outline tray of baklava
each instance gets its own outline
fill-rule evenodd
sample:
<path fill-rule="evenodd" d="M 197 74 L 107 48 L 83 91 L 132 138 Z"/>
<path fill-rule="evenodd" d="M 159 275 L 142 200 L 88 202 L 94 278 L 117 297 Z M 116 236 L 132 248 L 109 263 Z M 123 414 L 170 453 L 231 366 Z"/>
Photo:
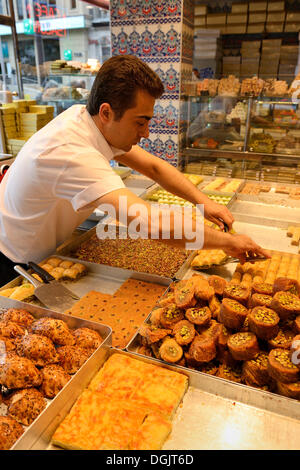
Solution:
<path fill-rule="evenodd" d="M 0 302 L 0 418 L 0 449 L 5 450 L 12 448 L 16 442 L 22 442 L 21 447 L 25 449 L 30 447 L 41 431 L 44 422 L 50 421 L 57 415 L 57 403 L 62 402 L 72 393 L 70 391 L 86 365 L 97 355 L 103 344 L 111 344 L 111 329 L 106 325 L 65 315 L 46 309 L 7 298 L 1 297 Z"/>
<path fill-rule="evenodd" d="M 57 408 L 58 413 L 53 420 L 44 423 L 43 432 L 37 436 L 36 442 L 26 448 L 34 450 L 122 450 L 133 451 L 137 450 L 242 449 L 299 449 L 299 411 L 295 410 L 293 401 L 276 395 L 272 400 L 270 394 L 253 389 L 253 394 L 248 394 L 244 386 L 239 384 L 235 385 L 224 379 L 219 379 L 220 386 L 217 391 L 214 377 L 172 364 L 160 363 L 155 359 L 103 346 L 95 363 L 85 370 L 73 391 L 73 395 Z M 20 444 L 14 448 L 22 448 Z"/>

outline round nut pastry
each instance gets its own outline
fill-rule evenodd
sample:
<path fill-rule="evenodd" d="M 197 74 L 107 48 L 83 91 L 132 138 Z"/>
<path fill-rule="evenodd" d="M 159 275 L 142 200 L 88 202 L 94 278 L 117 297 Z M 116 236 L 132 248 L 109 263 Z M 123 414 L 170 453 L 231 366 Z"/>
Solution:
<path fill-rule="evenodd" d="M 239 332 L 231 335 L 227 342 L 228 348 L 233 358 L 239 361 L 250 360 L 254 358 L 258 354 L 259 350 L 259 346 L 255 334 L 248 332 Z"/>
<path fill-rule="evenodd" d="M 247 308 L 239 302 L 233 299 L 229 298 L 223 298 L 218 319 L 219 322 L 224 324 L 227 328 L 235 330 L 239 330 L 243 326 L 248 313 Z"/>
<path fill-rule="evenodd" d="M 43 395 L 48 398 L 54 398 L 59 392 L 67 383 L 71 377 L 60 365 L 56 364 L 46 365 L 41 371 L 42 377 L 42 383 L 40 387 L 40 390 Z"/>
<path fill-rule="evenodd" d="M 0 321 L 0 336 L 3 336 L 9 338 L 15 338 L 23 336 L 25 333 L 25 328 L 22 326 L 14 322 L 10 321 L 6 321 L 2 320 L 4 321 Z"/>
<path fill-rule="evenodd" d="M 195 328 L 193 324 L 186 320 L 180 320 L 173 328 L 173 334 L 175 337 L 175 339 L 178 344 L 183 346 L 188 344 L 192 342 L 195 336 Z"/>
<path fill-rule="evenodd" d="M 159 348 L 159 354 L 161 358 L 162 359 L 167 362 L 174 363 L 175 363 L 181 360 L 183 355 L 183 351 L 182 347 L 178 344 L 174 338 L 166 337 L 162 342 L 162 343 Z"/>
<path fill-rule="evenodd" d="M 29 312 L 24 309 L 18 309 L 10 308 L 12 309 L 8 309 L 1 317 L 1 321 L 2 320 L 6 322 L 10 321 L 22 326 L 25 328 L 29 328 L 35 319 Z"/>
<path fill-rule="evenodd" d="M 300 298 L 295 295 L 287 291 L 278 291 L 274 296 L 270 305 L 270 308 L 276 311 L 280 317 L 281 320 L 285 320 L 292 316 L 299 315 L 300 313 Z"/>
<path fill-rule="evenodd" d="M 26 357 L 32 361 L 36 366 L 42 367 L 48 364 L 58 362 L 58 356 L 54 345 L 52 341 L 46 336 L 30 333 L 23 336 L 18 343 L 16 348 L 17 354 L 21 356 Z"/>
<path fill-rule="evenodd" d="M 250 295 L 250 289 L 246 286 L 229 283 L 224 289 L 224 290 L 223 294 L 224 298 L 229 298 L 234 300 L 240 303 L 245 306 L 247 306 Z"/>
<path fill-rule="evenodd" d="M 293 383 L 285 383 L 277 381 L 277 393 L 284 396 L 295 399 L 300 400 L 300 381 Z"/>
<path fill-rule="evenodd" d="M 83 327 L 77 329 L 73 331 L 73 334 L 75 338 L 76 345 L 77 345 L 82 348 L 87 349 L 96 349 L 101 345 L 102 341 L 100 334 L 96 331 L 89 328 Z"/>
<path fill-rule="evenodd" d="M 173 303 L 166 306 L 161 314 L 160 319 L 161 326 L 168 329 L 172 329 L 173 327 L 176 323 L 184 318 L 184 311 L 180 308 L 177 307 L 175 303 Z"/>
<path fill-rule="evenodd" d="M 273 286 L 273 294 L 274 296 L 276 292 L 283 291 L 287 291 L 299 297 L 300 292 L 300 288 L 299 284 L 296 279 L 291 279 L 282 277 L 278 277 L 280 278 L 275 279 Z"/>
<path fill-rule="evenodd" d="M 211 313 L 210 309 L 206 306 L 205 306 L 201 308 L 199 308 L 195 307 L 187 309 L 185 312 L 185 316 L 188 321 L 196 325 L 203 326 L 207 325 L 210 323 L 211 319 Z"/>
<path fill-rule="evenodd" d="M 297 366 L 292 363 L 290 356 L 290 351 L 283 349 L 272 349 L 268 357 L 268 370 L 269 374 L 274 380 L 285 383 L 294 383 L 299 381 L 299 371 Z"/>
<path fill-rule="evenodd" d="M 252 294 L 258 293 L 256 294 L 271 295 L 272 297 L 273 291 L 273 284 L 268 283 L 264 282 L 254 282 L 252 286 Z"/>
<path fill-rule="evenodd" d="M 272 296 L 264 294 L 260 294 L 256 293 L 254 294 L 253 294 L 249 301 L 249 307 L 252 308 L 259 306 L 263 306 L 268 307 L 270 306 L 272 300 Z"/>
<path fill-rule="evenodd" d="M 270 378 L 268 372 L 268 353 L 264 352 L 260 352 L 256 357 L 250 360 L 244 362 L 242 368 L 242 374 L 243 378 L 247 383 L 248 385 L 260 387 L 266 385 L 270 382 Z"/>
<path fill-rule="evenodd" d="M 12 352 L 6 354 L 5 360 L 1 361 L 0 366 L 0 383 L 9 389 L 25 388 L 29 388 L 39 386 L 41 383 L 42 378 L 40 372 L 34 365 L 31 360 L 24 357 L 20 357 Z"/>
<path fill-rule="evenodd" d="M 43 317 L 35 321 L 32 325 L 32 333 L 38 334 L 46 336 L 52 340 L 54 344 L 61 346 L 68 345 L 74 345 L 75 339 L 67 324 L 62 320 L 54 318 L 48 317 Z"/>
<path fill-rule="evenodd" d="M 0 450 L 9 450 L 18 439 L 23 434 L 24 430 L 21 424 L 16 421 L 15 419 L 10 416 L 0 416 Z"/>
<path fill-rule="evenodd" d="M 252 309 L 248 315 L 249 329 L 259 338 L 263 340 L 268 340 L 276 336 L 279 330 L 279 326 L 278 326 L 280 319 L 277 313 L 271 309 L 263 306 L 259 306 Z"/>
<path fill-rule="evenodd" d="M 293 339 L 295 335 L 292 330 L 284 330 L 280 328 L 276 336 L 271 339 L 268 341 L 268 345 L 270 349 L 290 349 Z"/>
<path fill-rule="evenodd" d="M 69 374 L 75 374 L 94 351 L 80 348 L 77 346 L 73 346 L 67 345 L 63 346 L 57 348 L 57 352 L 59 357 L 59 363 L 65 371 Z"/>
<path fill-rule="evenodd" d="M 42 394 L 38 390 L 34 388 L 29 388 L 16 391 L 10 397 L 8 401 L 8 413 L 14 418 L 21 424 L 28 426 L 36 419 L 46 406 L 46 401 Z"/>
<path fill-rule="evenodd" d="M 189 354 L 195 361 L 204 363 L 205 362 L 209 362 L 213 360 L 216 356 L 217 352 L 216 347 L 216 343 L 215 339 L 209 336 L 206 336 L 203 334 L 196 336 L 190 346 L 189 350 Z"/>

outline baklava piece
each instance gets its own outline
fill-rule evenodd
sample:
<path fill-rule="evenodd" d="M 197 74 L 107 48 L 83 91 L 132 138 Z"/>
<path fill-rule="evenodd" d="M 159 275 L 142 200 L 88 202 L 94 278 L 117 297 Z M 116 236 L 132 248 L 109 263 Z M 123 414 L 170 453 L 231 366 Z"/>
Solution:
<path fill-rule="evenodd" d="M 263 340 L 269 340 L 273 338 L 278 334 L 279 328 L 278 324 L 279 324 L 280 319 L 278 315 L 275 311 L 271 309 L 266 307 L 259 306 L 254 308 L 249 312 L 248 317 L 249 327 L 250 331 L 254 333 L 257 337 Z"/>
<path fill-rule="evenodd" d="M 273 293 L 273 284 L 262 282 L 254 282 L 252 286 L 252 294 L 257 294 L 272 295 Z"/>
<path fill-rule="evenodd" d="M 194 285 L 194 294 L 196 299 L 198 300 L 202 300 L 209 301 L 213 296 L 215 292 L 214 291 L 213 287 L 210 286 L 208 280 L 204 278 L 200 275 L 194 274 L 190 280 L 191 281 L 192 281 Z"/>
<path fill-rule="evenodd" d="M 242 383 L 242 371 L 240 367 L 239 366 L 233 367 L 230 366 L 226 364 L 221 364 L 218 369 L 216 376 L 221 378 L 239 383 Z"/>
<path fill-rule="evenodd" d="M 9 416 L 0 416 L 0 450 L 9 450 L 18 439 L 23 434 L 24 430 L 21 424 L 19 423 L 13 418 Z"/>
<path fill-rule="evenodd" d="M 162 343 L 159 349 L 160 358 L 167 362 L 174 363 L 179 362 L 181 359 L 183 355 L 183 351 L 182 347 L 178 344 L 174 338 L 166 337 L 162 342 Z"/>
<path fill-rule="evenodd" d="M 275 296 L 276 292 L 284 291 L 289 292 L 299 297 L 300 289 L 299 282 L 298 284 L 297 280 L 281 277 L 278 277 L 280 278 L 275 279 L 273 286 L 273 296 L 274 294 Z"/>
<path fill-rule="evenodd" d="M 272 349 L 268 357 L 268 370 L 269 374 L 274 380 L 285 383 L 296 383 L 299 379 L 299 371 L 297 365 L 293 364 L 290 358 L 290 351 L 283 349 Z"/>
<path fill-rule="evenodd" d="M 140 327 L 139 333 L 142 337 L 146 339 L 146 345 L 150 345 L 157 342 L 161 340 L 172 333 L 172 329 L 164 329 L 160 328 L 156 327 L 158 326 L 145 324 Z"/>
<path fill-rule="evenodd" d="M 211 319 L 211 312 L 209 308 L 207 307 L 198 308 L 194 307 L 194 308 L 187 309 L 185 312 L 185 316 L 188 321 L 196 325 L 203 326 L 205 326 L 209 324 Z"/>
<path fill-rule="evenodd" d="M 164 307 L 172 303 L 175 303 L 175 296 L 173 291 L 172 291 L 167 294 L 161 299 L 159 300 L 157 305 L 160 307 Z"/>
<path fill-rule="evenodd" d="M 237 301 L 230 298 L 223 298 L 221 305 L 220 312 L 218 319 L 220 322 L 224 324 L 227 328 L 235 330 L 239 330 L 243 325 L 248 313 L 248 311 L 246 307 Z"/>
<path fill-rule="evenodd" d="M 244 361 L 242 368 L 242 375 L 243 379 L 247 385 L 258 387 L 262 387 L 268 384 L 270 380 L 268 369 L 268 354 L 265 352 L 260 352 L 254 358 L 250 360 Z"/>
<path fill-rule="evenodd" d="M 56 364 L 52 364 L 47 366 L 46 366 L 41 370 L 42 378 L 42 383 L 40 387 L 40 390 L 43 395 L 48 398 L 54 398 L 59 392 L 67 383 L 71 377 L 60 365 Z"/>
<path fill-rule="evenodd" d="M 221 303 L 215 294 L 208 302 L 208 305 L 211 311 L 212 315 L 213 318 L 217 318 L 220 312 L 221 304 Z"/>
<path fill-rule="evenodd" d="M 282 320 L 286 320 L 291 316 L 300 315 L 300 298 L 289 292 L 285 292 L 281 291 L 275 294 L 270 305 L 270 308 L 276 311 Z"/>
<path fill-rule="evenodd" d="M 209 362 L 215 358 L 217 354 L 215 341 L 211 337 L 203 335 L 196 335 L 191 345 L 188 352 L 193 359 L 198 362 Z"/>
<path fill-rule="evenodd" d="M 249 303 L 250 308 L 253 308 L 259 306 L 269 307 L 271 303 L 272 299 L 272 296 L 264 294 L 260 294 L 256 293 L 251 296 Z"/>
<path fill-rule="evenodd" d="M 248 332 L 239 332 L 231 335 L 227 342 L 228 348 L 233 358 L 239 361 L 251 360 L 258 354 L 259 350 L 259 346 L 255 334 Z"/>
<path fill-rule="evenodd" d="M 174 291 L 175 303 L 178 308 L 187 308 L 191 307 L 195 305 L 194 290 L 195 292 L 194 285 L 190 280 L 185 280 L 187 281 L 182 281 L 178 283 L 175 287 Z"/>
<path fill-rule="evenodd" d="M 225 288 L 223 294 L 225 299 L 226 298 L 232 299 L 240 303 L 245 306 L 247 306 L 250 295 L 250 289 L 247 287 L 240 285 L 232 284 L 228 284 Z"/>
<path fill-rule="evenodd" d="M 285 383 L 278 381 L 277 382 L 277 393 L 281 395 L 285 396 L 289 398 L 293 398 L 299 400 L 300 400 L 300 383 L 299 381 L 294 383 Z"/>
<path fill-rule="evenodd" d="M 195 329 L 194 325 L 190 322 L 186 320 L 180 320 L 173 328 L 173 334 L 177 343 L 182 346 L 184 346 L 192 342 L 195 336 Z"/>
<path fill-rule="evenodd" d="M 213 287 L 214 291 L 216 295 L 223 296 L 224 290 L 227 285 L 227 281 L 221 277 L 216 275 L 211 275 L 208 280 L 210 286 Z"/>
<path fill-rule="evenodd" d="M 295 335 L 292 330 L 284 330 L 280 328 L 276 336 L 268 341 L 268 345 L 270 349 L 290 349 L 293 339 Z"/>
<path fill-rule="evenodd" d="M 214 375 L 217 373 L 218 367 L 212 362 L 208 362 L 210 363 L 206 363 L 200 366 L 198 369 L 201 372 L 206 373 L 210 375 Z"/>
<path fill-rule="evenodd" d="M 59 265 L 59 267 L 63 268 L 64 269 L 68 269 L 72 267 L 74 263 L 74 262 L 66 260 L 62 260 Z"/>
<path fill-rule="evenodd" d="M 54 278 L 54 279 L 58 281 L 62 279 L 63 279 L 64 273 L 64 268 L 58 266 L 58 267 L 52 269 L 51 274 Z"/>
<path fill-rule="evenodd" d="M 42 394 L 36 388 L 32 388 L 15 391 L 10 397 L 8 401 L 8 413 L 14 418 L 21 424 L 28 426 L 33 422 L 46 407 L 46 401 Z"/>
<path fill-rule="evenodd" d="M 175 324 L 179 321 L 183 319 L 184 319 L 184 311 L 175 304 L 170 304 L 164 308 L 162 313 L 160 317 L 160 322 L 162 327 L 168 329 L 172 329 Z"/>
<path fill-rule="evenodd" d="M 50 265 L 54 268 L 58 267 L 62 261 L 60 258 L 56 257 L 52 257 L 48 259 L 46 263 L 49 265 Z"/>

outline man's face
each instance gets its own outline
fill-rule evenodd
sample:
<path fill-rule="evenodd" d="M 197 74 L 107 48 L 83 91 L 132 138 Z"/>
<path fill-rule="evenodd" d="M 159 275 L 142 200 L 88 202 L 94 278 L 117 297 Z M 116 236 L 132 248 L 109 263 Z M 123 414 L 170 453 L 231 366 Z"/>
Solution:
<path fill-rule="evenodd" d="M 126 110 L 121 119 L 117 121 L 113 113 L 113 115 L 105 129 L 105 138 L 111 145 L 127 152 L 131 150 L 131 147 L 139 142 L 141 138 L 147 138 L 149 135 L 149 122 L 153 115 L 155 100 L 147 91 L 137 90 L 135 107 Z"/>

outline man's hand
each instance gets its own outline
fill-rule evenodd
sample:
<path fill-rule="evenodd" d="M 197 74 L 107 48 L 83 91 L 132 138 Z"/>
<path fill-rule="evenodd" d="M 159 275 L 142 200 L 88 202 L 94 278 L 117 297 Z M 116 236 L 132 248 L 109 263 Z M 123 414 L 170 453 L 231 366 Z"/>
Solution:
<path fill-rule="evenodd" d="M 222 222 L 223 220 L 229 227 L 229 229 L 232 229 L 232 225 L 234 221 L 234 219 L 231 213 L 227 208 L 228 207 L 218 204 L 211 200 L 206 201 L 208 202 L 204 202 L 204 217 L 217 225 L 223 230 L 224 226 Z"/>
<path fill-rule="evenodd" d="M 226 234 L 226 242 L 224 243 L 223 250 L 227 255 L 241 259 L 240 260 L 241 264 L 243 264 L 247 261 L 246 257 L 256 255 L 263 256 L 267 258 L 271 258 L 270 257 L 269 253 L 258 245 L 249 237 L 245 235 L 240 235 L 236 234 L 232 235 Z"/>

